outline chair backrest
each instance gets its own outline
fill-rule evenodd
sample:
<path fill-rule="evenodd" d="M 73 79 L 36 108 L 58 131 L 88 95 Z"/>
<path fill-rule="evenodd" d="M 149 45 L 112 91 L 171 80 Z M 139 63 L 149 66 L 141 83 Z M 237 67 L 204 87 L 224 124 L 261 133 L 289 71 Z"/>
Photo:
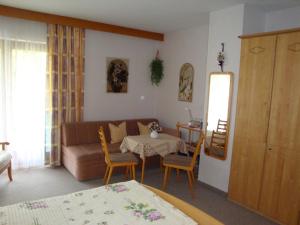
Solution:
<path fill-rule="evenodd" d="M 199 138 L 195 151 L 194 151 L 191 164 L 192 168 L 194 168 L 197 160 L 198 155 L 199 155 L 201 150 L 201 146 L 204 141 L 205 138 L 203 133 L 201 130 L 199 137 Z"/>
<path fill-rule="evenodd" d="M 217 132 L 221 132 L 226 133 L 228 129 L 227 125 L 228 127 L 227 121 L 221 120 L 219 118 L 217 128 Z"/>
<path fill-rule="evenodd" d="M 222 132 L 214 131 L 213 130 L 211 138 L 210 147 L 214 147 L 213 146 L 221 148 L 225 148 L 227 140 L 227 134 Z"/>
<path fill-rule="evenodd" d="M 104 129 L 101 125 L 98 132 L 99 136 L 99 137 L 103 152 L 104 152 L 106 161 L 109 166 L 111 163 L 110 157 L 107 145 Z"/>

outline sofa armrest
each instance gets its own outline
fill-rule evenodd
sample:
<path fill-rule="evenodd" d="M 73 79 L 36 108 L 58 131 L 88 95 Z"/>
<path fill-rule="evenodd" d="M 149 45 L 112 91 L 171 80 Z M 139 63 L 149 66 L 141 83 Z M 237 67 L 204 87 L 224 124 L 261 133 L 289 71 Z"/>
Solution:
<path fill-rule="evenodd" d="M 164 127 L 162 128 L 162 132 L 170 135 L 178 137 L 177 129 L 172 128 L 168 128 Z M 180 138 L 180 133 L 179 136 Z"/>

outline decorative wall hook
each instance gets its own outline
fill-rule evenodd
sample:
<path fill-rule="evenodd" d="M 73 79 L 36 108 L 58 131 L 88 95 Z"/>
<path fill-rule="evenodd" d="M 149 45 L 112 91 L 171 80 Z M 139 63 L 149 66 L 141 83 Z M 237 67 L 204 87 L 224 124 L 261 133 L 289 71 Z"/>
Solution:
<path fill-rule="evenodd" d="M 218 65 L 220 66 L 222 73 L 223 71 L 223 67 L 225 59 L 224 48 L 224 43 L 221 43 L 222 49 L 218 54 L 217 61 L 218 61 Z"/>
<path fill-rule="evenodd" d="M 156 55 L 156 57 L 154 58 L 159 59 L 159 50 L 157 50 Z"/>

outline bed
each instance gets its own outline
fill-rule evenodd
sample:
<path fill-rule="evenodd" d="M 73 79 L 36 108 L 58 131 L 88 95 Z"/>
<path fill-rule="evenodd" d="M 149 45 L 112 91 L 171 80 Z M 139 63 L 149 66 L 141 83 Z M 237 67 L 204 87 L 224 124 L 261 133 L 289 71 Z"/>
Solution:
<path fill-rule="evenodd" d="M 192 225 L 196 224 L 205 225 L 222 225 L 221 223 L 198 209 L 168 194 L 151 187 L 145 186 L 135 181 L 129 181 L 109 185 L 60 196 L 38 200 L 25 202 L 20 203 L 3 207 L 0 207 L 0 224 L 3 225 L 138 225 L 150 224 L 161 225 Z"/>

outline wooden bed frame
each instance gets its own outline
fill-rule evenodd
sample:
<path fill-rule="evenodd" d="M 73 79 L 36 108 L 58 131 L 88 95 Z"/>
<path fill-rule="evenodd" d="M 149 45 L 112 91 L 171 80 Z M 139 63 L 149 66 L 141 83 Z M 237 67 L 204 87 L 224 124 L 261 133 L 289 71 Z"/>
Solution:
<path fill-rule="evenodd" d="M 225 225 L 197 208 L 171 195 L 152 187 L 145 185 L 144 184 L 145 187 L 153 192 L 159 196 L 163 199 L 182 211 L 183 212 L 194 220 L 200 225 Z"/>

